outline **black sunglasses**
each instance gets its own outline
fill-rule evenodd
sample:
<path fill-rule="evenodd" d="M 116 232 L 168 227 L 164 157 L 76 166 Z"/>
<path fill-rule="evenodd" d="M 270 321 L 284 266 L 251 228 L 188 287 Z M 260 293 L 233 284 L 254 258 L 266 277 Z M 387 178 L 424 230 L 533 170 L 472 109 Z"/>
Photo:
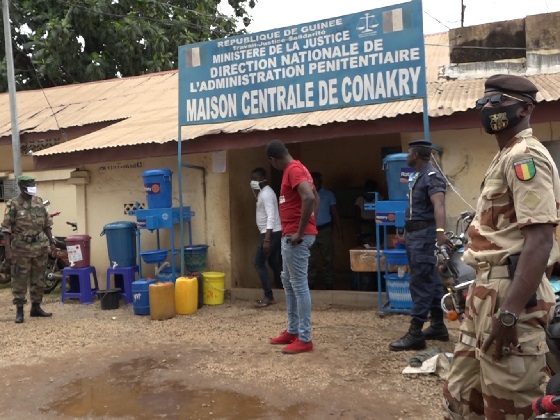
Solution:
<path fill-rule="evenodd" d="M 502 103 L 508 99 L 508 98 L 516 100 L 520 102 L 527 103 L 526 101 L 504 93 L 500 93 L 502 94 L 497 94 L 490 97 L 486 97 L 478 99 L 475 104 L 476 109 L 479 110 L 483 108 L 489 101 L 491 105 L 498 105 Z"/>

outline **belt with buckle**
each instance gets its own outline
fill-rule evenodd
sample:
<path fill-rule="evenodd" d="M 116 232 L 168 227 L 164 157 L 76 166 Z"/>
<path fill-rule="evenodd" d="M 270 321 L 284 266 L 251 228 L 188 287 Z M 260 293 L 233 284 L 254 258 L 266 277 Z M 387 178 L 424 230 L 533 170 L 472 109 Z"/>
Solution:
<path fill-rule="evenodd" d="M 478 262 L 476 269 L 477 274 L 489 272 L 486 277 L 489 279 L 496 278 L 510 278 L 510 273 L 507 265 L 492 265 L 487 262 Z"/>
<path fill-rule="evenodd" d="M 40 235 L 37 235 L 33 236 L 19 236 L 18 239 L 19 239 L 23 242 L 28 243 L 33 243 L 38 241 L 40 237 Z"/>
<path fill-rule="evenodd" d="M 429 227 L 435 226 L 435 221 L 417 220 L 419 221 L 412 220 L 409 220 L 405 221 L 405 230 L 408 232 L 412 232 L 428 228 Z"/>

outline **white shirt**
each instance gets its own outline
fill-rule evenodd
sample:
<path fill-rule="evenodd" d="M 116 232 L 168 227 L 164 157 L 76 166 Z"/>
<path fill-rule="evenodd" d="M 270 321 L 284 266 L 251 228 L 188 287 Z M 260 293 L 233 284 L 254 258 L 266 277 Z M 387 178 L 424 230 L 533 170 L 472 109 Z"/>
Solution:
<path fill-rule="evenodd" d="M 267 229 L 272 229 L 273 232 L 281 231 L 281 225 L 276 194 L 270 186 L 267 185 L 259 192 L 256 207 L 256 223 L 260 233 L 266 233 Z"/>

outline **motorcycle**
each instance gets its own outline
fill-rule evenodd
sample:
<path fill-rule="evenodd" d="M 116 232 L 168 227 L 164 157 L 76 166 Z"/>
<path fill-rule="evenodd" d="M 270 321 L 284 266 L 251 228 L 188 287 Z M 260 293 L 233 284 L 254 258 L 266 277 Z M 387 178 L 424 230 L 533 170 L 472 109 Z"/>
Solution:
<path fill-rule="evenodd" d="M 469 286 L 473 283 L 476 277 L 476 270 L 462 261 L 463 252 L 468 241 L 466 234 L 468 228 L 474 217 L 474 212 L 462 212 L 458 220 L 455 231 L 447 231 L 446 235 L 450 240 L 453 246 L 451 250 L 446 246 L 441 246 L 437 248 L 436 253 L 438 260 L 438 267 L 444 286 L 448 292 L 441 298 L 441 307 L 446 314 L 449 320 L 462 320 L 464 317 L 466 297 Z"/>
<path fill-rule="evenodd" d="M 44 293 L 47 294 L 51 293 L 62 281 L 62 272 L 64 268 L 72 265 L 68 258 L 68 253 L 66 243 L 66 237 L 57 236 L 53 236 L 55 247 L 55 251 L 49 254 L 45 274 L 45 286 Z M 72 226 L 72 231 L 77 231 L 78 227 L 76 222 L 66 221 L 66 224 Z M 51 218 L 60 215 L 60 211 L 59 212 L 51 213 Z"/>

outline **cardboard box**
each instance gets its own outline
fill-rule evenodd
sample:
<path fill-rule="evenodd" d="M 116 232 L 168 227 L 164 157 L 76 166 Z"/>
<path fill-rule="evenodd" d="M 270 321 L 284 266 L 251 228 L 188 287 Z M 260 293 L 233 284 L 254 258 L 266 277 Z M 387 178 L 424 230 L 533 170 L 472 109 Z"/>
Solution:
<path fill-rule="evenodd" d="M 355 272 L 378 272 L 377 259 L 377 249 L 368 249 L 362 246 L 355 248 L 349 250 L 350 254 L 350 262 L 351 270 Z M 398 266 L 388 265 L 388 272 L 398 272 Z M 385 258 L 381 255 L 380 261 L 381 267 L 381 271 L 385 271 Z M 406 267 L 404 272 L 408 272 L 408 267 Z"/>

